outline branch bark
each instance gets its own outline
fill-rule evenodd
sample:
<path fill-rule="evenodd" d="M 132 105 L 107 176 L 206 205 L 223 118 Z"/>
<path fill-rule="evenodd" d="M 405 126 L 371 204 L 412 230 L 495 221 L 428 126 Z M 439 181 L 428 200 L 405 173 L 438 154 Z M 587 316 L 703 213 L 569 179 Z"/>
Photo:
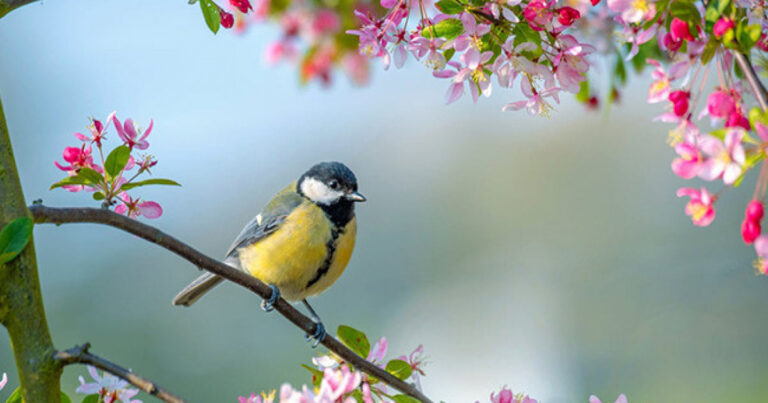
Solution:
<path fill-rule="evenodd" d="M 752 91 L 759 104 L 764 111 L 768 111 L 768 92 L 760 80 L 751 63 L 746 55 L 740 52 L 735 52 L 735 59 L 744 74 L 745 78 L 749 84 Z"/>
<path fill-rule="evenodd" d="M 93 208 L 52 208 L 37 204 L 29 208 L 37 223 L 96 223 L 108 225 L 122 230 L 156 244 L 176 254 L 201 269 L 216 274 L 245 288 L 266 299 L 270 297 L 272 291 L 267 285 L 250 275 L 227 265 L 200 252 L 181 241 L 151 226 L 105 209 Z M 328 335 L 321 344 L 358 369 L 382 381 L 396 389 L 425 403 L 431 403 L 430 399 L 413 386 L 399 379 L 354 353 L 335 338 Z M 274 306 L 277 311 L 307 334 L 312 334 L 315 330 L 315 324 L 311 319 L 300 312 L 281 297 Z"/>
<path fill-rule="evenodd" d="M 93 354 L 88 351 L 90 347 L 90 343 L 86 343 L 63 351 L 58 351 L 54 353 L 54 358 L 60 365 L 64 366 L 74 364 L 85 364 L 93 366 L 108 372 L 130 383 L 145 392 L 158 398 L 163 401 L 171 403 L 184 403 L 184 400 L 151 381 L 136 374 L 129 369 L 124 368 L 119 365 Z"/>
<path fill-rule="evenodd" d="M 33 240 L 31 238 L 25 249 L 13 260 L 0 266 L 0 322 L 8 331 L 25 402 L 60 402 L 60 383 L 61 368 L 51 356 L 54 349 L 47 323 L 39 283 Z M 1 100 L 0 103 L 0 229 L 16 217 L 31 216 L 26 206 L 15 162 Z"/>

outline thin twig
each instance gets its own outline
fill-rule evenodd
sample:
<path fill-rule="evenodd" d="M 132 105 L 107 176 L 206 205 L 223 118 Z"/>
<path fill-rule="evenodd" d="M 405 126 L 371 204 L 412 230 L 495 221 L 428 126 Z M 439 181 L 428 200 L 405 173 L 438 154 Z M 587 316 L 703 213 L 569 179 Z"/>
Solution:
<path fill-rule="evenodd" d="M 34 2 L 39 0 L 0 0 L 0 17 L 2 17 L 6 14 L 15 9 Z"/>
<path fill-rule="evenodd" d="M 63 351 L 58 351 L 54 353 L 54 358 L 63 365 L 78 364 L 87 364 L 99 368 L 125 380 L 145 392 L 158 398 L 163 401 L 171 403 L 184 403 L 184 400 L 168 391 L 155 383 L 134 373 L 129 369 L 124 368 L 119 365 L 93 354 L 88 351 L 90 347 L 90 343 L 86 343 Z"/>
<path fill-rule="evenodd" d="M 744 74 L 745 77 L 750 86 L 755 97 L 763 110 L 768 112 L 768 92 L 758 77 L 751 63 L 746 55 L 740 52 L 734 52 L 735 59 Z"/>
<path fill-rule="evenodd" d="M 37 223 L 98 223 L 108 225 L 130 233 L 165 248 L 190 262 L 199 268 L 218 275 L 244 287 L 266 299 L 271 295 L 271 288 L 253 276 L 231 267 L 198 251 L 185 243 L 149 225 L 113 212 L 107 209 L 89 208 L 52 208 L 37 204 L 29 207 Z M 335 338 L 327 335 L 321 343 L 341 358 L 358 369 L 376 378 L 398 390 L 425 403 L 431 403 L 430 399 L 413 386 L 395 377 L 381 368 L 364 359 L 345 346 Z M 300 312 L 281 297 L 274 305 L 277 311 L 307 334 L 314 334 L 316 325 L 311 319 Z"/>

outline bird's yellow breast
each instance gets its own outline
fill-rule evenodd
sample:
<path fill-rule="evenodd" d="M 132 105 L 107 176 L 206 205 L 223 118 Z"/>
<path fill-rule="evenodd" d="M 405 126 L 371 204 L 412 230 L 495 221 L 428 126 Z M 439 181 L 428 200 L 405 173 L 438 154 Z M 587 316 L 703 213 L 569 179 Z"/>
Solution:
<path fill-rule="evenodd" d="M 276 284 L 284 298 L 294 301 L 323 292 L 334 283 L 343 272 L 351 256 L 354 247 L 356 232 L 356 222 L 354 218 L 343 229 L 337 229 L 318 206 L 307 201 L 295 208 L 275 232 L 255 243 L 238 250 L 241 268 L 267 284 Z"/>

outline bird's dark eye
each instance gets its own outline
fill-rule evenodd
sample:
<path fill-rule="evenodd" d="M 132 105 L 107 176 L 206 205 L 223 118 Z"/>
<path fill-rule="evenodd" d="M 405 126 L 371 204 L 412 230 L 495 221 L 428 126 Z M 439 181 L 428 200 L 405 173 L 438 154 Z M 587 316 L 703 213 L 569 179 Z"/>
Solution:
<path fill-rule="evenodd" d="M 336 190 L 339 188 L 339 184 L 337 180 L 336 181 L 335 179 L 328 182 L 328 185 L 331 189 Z"/>

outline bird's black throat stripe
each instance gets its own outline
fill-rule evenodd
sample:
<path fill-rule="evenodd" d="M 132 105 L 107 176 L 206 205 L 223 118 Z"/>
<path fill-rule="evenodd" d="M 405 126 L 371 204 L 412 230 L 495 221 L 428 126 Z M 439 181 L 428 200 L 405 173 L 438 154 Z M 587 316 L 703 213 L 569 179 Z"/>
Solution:
<path fill-rule="evenodd" d="M 313 278 L 307 283 L 306 288 L 308 289 L 320 280 L 323 276 L 327 274 L 329 270 L 335 253 L 336 247 L 336 243 L 338 239 L 340 234 L 344 233 L 343 226 L 339 229 L 333 228 L 331 231 L 331 237 L 326 244 L 326 257 L 324 261 L 318 270 Z"/>

